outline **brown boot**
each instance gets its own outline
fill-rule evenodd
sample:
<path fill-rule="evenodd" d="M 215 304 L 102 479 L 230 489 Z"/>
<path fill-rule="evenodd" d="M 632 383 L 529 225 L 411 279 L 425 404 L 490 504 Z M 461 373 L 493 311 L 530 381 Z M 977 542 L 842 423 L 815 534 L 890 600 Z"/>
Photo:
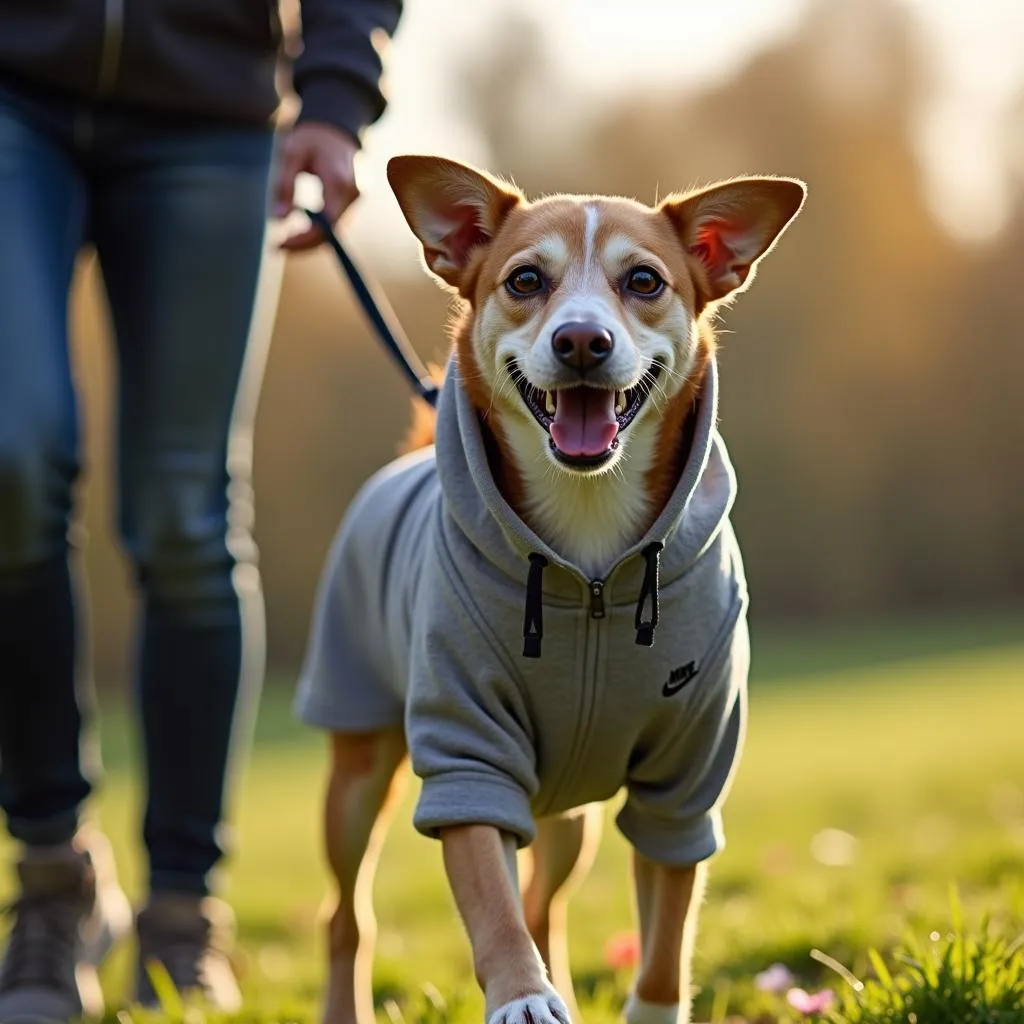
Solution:
<path fill-rule="evenodd" d="M 136 974 L 136 999 L 143 1006 L 159 1008 L 159 1001 L 146 965 L 154 962 L 162 964 L 179 994 L 185 997 L 199 993 L 212 1007 L 227 1012 L 235 1012 L 241 1008 L 241 994 L 229 960 L 234 934 L 234 914 L 226 903 L 211 897 L 204 898 L 179 893 L 159 893 L 152 896 L 148 904 L 137 916 L 139 957 Z"/>
<path fill-rule="evenodd" d="M 82 1015 L 99 1016 L 103 1011 L 103 998 L 96 968 L 114 944 L 131 929 L 131 903 L 118 885 L 112 852 L 106 838 L 93 829 L 83 828 L 71 842 L 53 847 L 29 847 L 16 867 L 21 890 L 11 907 L 13 922 L 0 972 L 0 1020 L 5 1024 L 60 1024 Z"/>

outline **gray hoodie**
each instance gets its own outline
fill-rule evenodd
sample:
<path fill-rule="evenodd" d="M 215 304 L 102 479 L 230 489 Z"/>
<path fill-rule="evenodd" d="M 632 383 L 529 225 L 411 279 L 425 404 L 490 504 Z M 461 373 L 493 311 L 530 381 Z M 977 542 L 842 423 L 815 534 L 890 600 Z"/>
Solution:
<path fill-rule="evenodd" d="M 321 581 L 313 630 L 296 703 L 297 716 L 310 724 L 340 733 L 405 724 L 415 773 L 423 780 L 414 825 L 428 836 L 451 824 L 492 824 L 530 843 L 536 818 L 612 797 L 624 786 L 627 794 L 616 824 L 638 851 L 660 864 L 687 865 L 709 858 L 723 846 L 720 808 L 744 739 L 749 648 L 746 624 L 747 595 L 740 554 L 727 517 L 735 496 L 735 476 L 717 428 L 717 367 L 712 363 L 700 398 L 692 449 L 676 489 L 647 535 L 624 554 L 604 580 L 592 580 L 540 540 L 503 500 L 490 471 L 481 426 L 452 362 L 438 406 L 436 447 L 399 459 L 378 473 L 359 492 L 339 529 Z"/>

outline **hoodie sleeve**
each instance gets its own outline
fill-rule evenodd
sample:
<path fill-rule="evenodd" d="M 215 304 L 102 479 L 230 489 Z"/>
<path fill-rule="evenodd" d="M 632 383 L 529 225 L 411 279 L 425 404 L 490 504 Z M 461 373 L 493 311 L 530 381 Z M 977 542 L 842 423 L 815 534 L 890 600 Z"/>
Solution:
<path fill-rule="evenodd" d="M 744 742 L 747 713 L 747 680 L 750 656 L 745 597 L 740 597 L 732 610 L 725 633 L 703 663 L 704 685 L 696 692 L 701 696 L 687 711 L 684 729 L 662 737 L 630 771 L 626 800 L 616 822 L 621 832 L 642 855 L 657 863 L 684 868 L 708 859 L 724 849 L 725 841 L 720 808 L 728 793 Z"/>
<path fill-rule="evenodd" d="M 415 827 L 425 835 L 437 838 L 442 827 L 466 824 L 488 824 L 515 835 L 520 846 L 530 844 L 535 833 L 530 804 L 538 789 L 532 727 L 516 676 L 486 624 L 446 578 L 429 597 L 428 623 L 413 645 L 413 667 L 406 713 L 406 726 L 413 768 L 423 785 L 414 817 Z"/>
<path fill-rule="evenodd" d="M 327 122 L 358 138 L 363 130 L 379 118 L 386 105 L 380 86 L 382 60 L 372 38 L 376 32 L 391 37 L 397 27 L 402 10 L 402 0 L 301 0 L 303 50 L 293 64 L 293 84 L 303 104 L 298 121 Z"/>

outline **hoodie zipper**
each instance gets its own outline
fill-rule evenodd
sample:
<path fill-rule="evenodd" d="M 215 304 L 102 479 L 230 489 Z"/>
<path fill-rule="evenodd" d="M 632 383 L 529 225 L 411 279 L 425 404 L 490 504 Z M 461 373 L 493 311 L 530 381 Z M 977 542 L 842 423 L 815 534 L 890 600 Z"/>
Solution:
<path fill-rule="evenodd" d="M 577 711 L 576 726 L 572 737 L 566 762 L 567 768 L 552 793 L 551 802 L 557 802 L 561 794 L 575 785 L 581 755 L 588 745 L 591 738 L 596 707 L 602 630 L 606 609 L 604 594 L 608 579 L 594 578 L 586 582 L 589 598 L 588 616 L 585 622 L 584 655 L 580 683 L 580 698 Z"/>
<path fill-rule="evenodd" d="M 101 98 L 109 95 L 113 90 L 120 68 L 123 45 L 124 27 L 124 9 L 126 0 L 104 0 L 104 26 L 99 70 L 97 82 L 97 93 Z"/>
<path fill-rule="evenodd" d="M 605 599 L 605 591 L 610 577 L 625 560 L 621 560 L 612 570 L 608 577 L 590 579 L 586 581 L 588 596 L 588 615 L 585 622 L 584 653 L 580 695 L 575 730 L 570 744 L 567 768 L 552 795 L 551 802 L 556 803 L 563 792 L 575 786 L 584 754 L 592 741 L 599 696 L 604 625 L 607 613 Z"/>

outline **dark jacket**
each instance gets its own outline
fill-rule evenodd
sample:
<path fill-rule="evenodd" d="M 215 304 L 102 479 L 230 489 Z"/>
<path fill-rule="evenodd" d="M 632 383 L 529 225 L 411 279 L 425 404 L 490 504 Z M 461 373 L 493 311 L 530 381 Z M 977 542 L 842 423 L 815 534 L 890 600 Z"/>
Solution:
<path fill-rule="evenodd" d="M 0 0 L 0 77 L 46 87 L 81 98 L 176 115 L 240 124 L 267 124 L 279 105 L 275 76 L 283 39 L 277 0 Z M 302 0 L 303 47 L 292 69 L 293 84 L 302 101 L 300 120 L 325 121 L 356 135 L 381 115 L 385 104 L 379 85 L 382 63 L 371 36 L 393 33 L 401 14 L 402 0 Z"/>

